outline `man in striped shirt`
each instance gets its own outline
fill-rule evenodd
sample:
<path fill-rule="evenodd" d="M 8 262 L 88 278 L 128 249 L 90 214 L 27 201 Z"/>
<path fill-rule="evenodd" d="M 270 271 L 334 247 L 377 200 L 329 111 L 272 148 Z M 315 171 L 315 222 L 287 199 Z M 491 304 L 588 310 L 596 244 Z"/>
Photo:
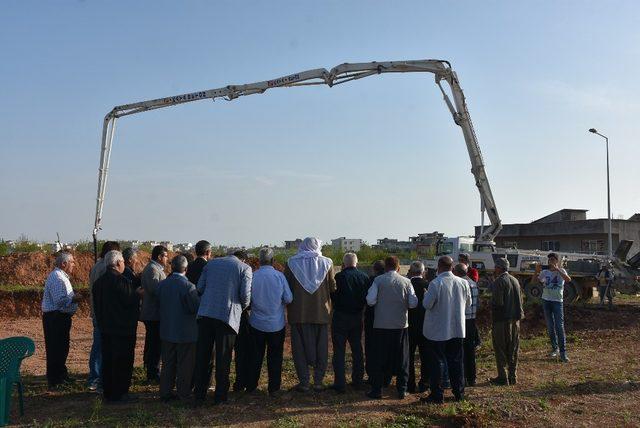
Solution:
<path fill-rule="evenodd" d="M 43 321 L 46 355 L 46 375 L 49 387 L 54 388 L 63 383 L 71 381 L 66 365 L 67 358 L 69 351 L 71 320 L 72 315 L 76 312 L 79 296 L 75 295 L 68 276 L 73 272 L 75 261 L 72 254 L 67 252 L 59 252 L 56 257 L 54 270 L 49 275 L 46 281 L 42 301 Z"/>
<path fill-rule="evenodd" d="M 460 263 L 454 267 L 454 274 L 459 277 L 465 279 L 469 285 L 471 293 L 471 305 L 465 309 L 465 337 L 463 343 L 463 350 L 464 372 L 466 386 L 475 386 L 476 380 L 476 349 L 480 343 L 479 333 L 475 321 L 478 304 L 479 290 L 476 282 L 469 277 L 467 267 L 464 263 Z"/>

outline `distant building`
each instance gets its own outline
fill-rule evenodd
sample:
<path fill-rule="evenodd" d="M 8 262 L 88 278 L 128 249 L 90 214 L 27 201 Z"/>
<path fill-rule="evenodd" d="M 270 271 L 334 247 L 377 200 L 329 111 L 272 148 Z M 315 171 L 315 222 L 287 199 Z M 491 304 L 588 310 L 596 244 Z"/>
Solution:
<path fill-rule="evenodd" d="M 436 231 L 431 233 L 420 233 L 416 236 L 411 237 L 409 238 L 414 247 L 414 250 L 421 254 L 426 254 L 430 252 L 435 251 L 438 241 L 444 237 L 444 234 Z"/>
<path fill-rule="evenodd" d="M 527 249 L 536 249 L 547 251 L 580 252 L 598 254 L 608 254 L 608 219 L 604 218 L 596 219 L 586 219 L 586 209 L 563 209 L 529 223 L 519 224 L 505 224 L 495 240 L 497 247 Z M 629 253 L 630 256 L 640 251 L 640 214 L 636 214 L 626 220 L 620 219 L 612 219 L 612 236 L 613 252 L 621 240 L 630 240 L 634 241 Z M 477 237 L 480 232 L 480 227 L 476 226 L 475 231 Z"/>
<path fill-rule="evenodd" d="M 377 239 L 377 243 L 376 247 L 389 252 L 397 252 L 412 251 L 414 247 L 414 243 L 410 241 L 400 241 L 396 239 L 387 238 Z"/>
<path fill-rule="evenodd" d="M 289 241 L 285 240 L 285 249 L 298 249 L 299 245 L 302 243 L 302 239 L 299 238 L 292 241 L 290 239 Z"/>
<path fill-rule="evenodd" d="M 332 239 L 332 246 L 336 249 L 343 251 L 348 251 L 355 252 L 360 251 L 363 241 L 362 239 L 348 239 L 345 237 L 339 237 L 341 238 Z"/>
<path fill-rule="evenodd" d="M 173 245 L 173 251 L 184 252 L 192 251 L 190 250 L 193 248 L 193 244 L 191 243 L 181 243 Z"/>

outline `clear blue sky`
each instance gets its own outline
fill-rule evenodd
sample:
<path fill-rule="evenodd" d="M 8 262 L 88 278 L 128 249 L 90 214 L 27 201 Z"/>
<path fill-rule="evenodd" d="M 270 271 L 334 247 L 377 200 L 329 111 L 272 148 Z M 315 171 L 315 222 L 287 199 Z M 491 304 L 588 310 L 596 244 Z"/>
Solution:
<path fill-rule="evenodd" d="M 205 89 L 264 80 L 299 71 L 350 62 L 437 58 L 451 61 L 465 90 L 502 222 L 526 222 L 565 207 L 589 209 L 589 218 L 606 217 L 605 142 L 586 131 L 594 126 L 611 138 L 612 213 L 627 217 L 640 210 L 639 130 L 640 3 L 633 1 L 441 2 L 326 1 L 185 2 L 7 1 L 0 2 L 0 237 L 11 240 L 23 233 L 34 239 L 52 241 L 58 231 L 66 241 L 89 238 L 93 223 L 102 118 L 115 105 Z M 228 102 L 202 101 L 120 119 L 114 144 L 101 237 L 193 241 L 204 238 L 216 243 L 254 245 L 313 235 L 325 240 L 344 235 L 371 241 L 384 236 L 405 239 L 412 234 L 437 230 L 449 235 L 470 234 L 479 222 L 479 201 L 461 133 L 452 121 L 430 74 L 380 75 L 336 87 L 281 89 Z"/>

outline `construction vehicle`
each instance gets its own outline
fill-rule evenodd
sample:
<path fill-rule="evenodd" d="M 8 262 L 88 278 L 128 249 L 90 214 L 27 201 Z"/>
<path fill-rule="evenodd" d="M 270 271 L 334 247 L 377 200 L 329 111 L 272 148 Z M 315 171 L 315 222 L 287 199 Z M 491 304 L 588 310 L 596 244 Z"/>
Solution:
<path fill-rule="evenodd" d="M 447 60 L 411 60 L 406 61 L 354 63 L 344 63 L 329 70 L 322 68 L 309 70 L 280 77 L 276 79 L 241 85 L 230 85 L 224 87 L 116 106 L 106 114 L 103 124 L 96 207 L 93 235 L 95 257 L 97 258 L 97 236 L 101 226 L 112 144 L 114 139 L 116 122 L 121 117 L 176 105 L 208 99 L 215 100 L 220 98 L 230 101 L 246 95 L 261 94 L 272 88 L 317 85 L 328 85 L 329 87 L 370 76 L 386 73 L 402 73 L 409 72 L 430 73 L 435 76 L 435 82 L 439 88 L 455 123 L 460 126 L 471 162 L 471 171 L 480 195 L 481 208 L 483 215 L 483 225 L 480 235 L 474 238 L 452 238 L 456 241 L 442 243 L 446 245 L 452 244 L 456 252 L 462 247 L 470 249 L 471 259 L 484 267 L 483 272 L 492 272 L 494 258 L 505 255 L 515 259 L 512 265 L 522 269 L 533 264 L 541 265 L 546 260 L 543 254 L 511 252 L 496 249 L 494 239 L 500 231 L 502 226 L 486 173 L 483 159 L 466 103 L 465 97 L 456 74 Z M 523 277 L 523 285 L 533 297 L 538 291 L 532 285 L 528 285 Z M 490 224 L 484 228 L 484 215 L 485 211 L 489 218 Z M 450 95 L 443 85 L 443 81 L 448 84 Z M 578 294 L 577 287 L 568 286 L 567 291 L 575 289 Z M 633 286 L 638 286 L 638 281 L 634 280 Z"/>
<path fill-rule="evenodd" d="M 456 74 L 452 69 L 448 61 L 440 60 L 412 60 L 408 61 L 353 63 L 345 63 L 328 70 L 323 68 L 304 71 L 265 81 L 241 85 L 231 85 L 219 88 L 117 106 L 108 112 L 104 118 L 98 179 L 98 186 L 93 236 L 95 257 L 97 258 L 97 236 L 101 226 L 112 144 L 114 139 L 116 122 L 121 117 L 186 103 L 208 99 L 215 100 L 221 98 L 230 101 L 242 96 L 263 93 L 271 88 L 316 85 L 327 84 L 329 87 L 370 76 L 386 73 L 400 73 L 409 72 L 432 73 L 455 123 L 461 127 L 471 162 L 471 170 L 480 194 L 482 206 L 486 208 L 491 224 L 476 240 L 476 246 L 480 248 L 493 245 L 493 239 L 501 229 L 501 224 L 485 171 L 483 160 L 467 107 L 464 95 Z M 447 83 L 451 93 L 450 97 L 443 85 L 443 81 Z"/>
<path fill-rule="evenodd" d="M 541 298 L 543 286 L 538 279 L 540 271 L 547 268 L 547 256 L 550 251 L 509 249 L 485 246 L 482 251 L 476 251 L 475 241 L 474 237 L 453 237 L 441 239 L 436 245 L 436 258 L 423 261 L 428 269 L 437 269 L 437 257 L 448 255 L 456 261 L 461 252 L 469 255 L 471 266 L 478 269 L 480 275 L 479 286 L 481 290 L 490 289 L 494 279 L 495 261 L 499 258 L 506 258 L 510 263 L 509 273 L 517 278 L 529 299 L 537 300 Z M 622 240 L 612 261 L 608 256 L 593 254 L 574 253 L 555 251 L 573 281 L 564 285 L 564 303 L 571 303 L 582 301 L 587 301 L 593 297 L 593 288 L 597 282 L 596 277 L 603 264 L 609 264 L 614 274 L 613 291 L 625 294 L 637 294 L 640 290 L 640 252 L 625 262 L 632 241 Z"/>

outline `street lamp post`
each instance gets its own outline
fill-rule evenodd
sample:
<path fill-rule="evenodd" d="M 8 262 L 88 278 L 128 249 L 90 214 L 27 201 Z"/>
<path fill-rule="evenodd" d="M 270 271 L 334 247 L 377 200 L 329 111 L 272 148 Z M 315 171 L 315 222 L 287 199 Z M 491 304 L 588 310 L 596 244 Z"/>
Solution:
<path fill-rule="evenodd" d="M 595 128 L 590 128 L 589 132 L 593 133 L 605 139 L 606 143 L 606 154 L 607 176 L 607 194 L 608 216 L 608 252 L 610 261 L 613 257 L 612 246 L 612 224 L 611 215 L 610 192 L 609 164 L 609 154 L 608 137 L 598 132 Z"/>

